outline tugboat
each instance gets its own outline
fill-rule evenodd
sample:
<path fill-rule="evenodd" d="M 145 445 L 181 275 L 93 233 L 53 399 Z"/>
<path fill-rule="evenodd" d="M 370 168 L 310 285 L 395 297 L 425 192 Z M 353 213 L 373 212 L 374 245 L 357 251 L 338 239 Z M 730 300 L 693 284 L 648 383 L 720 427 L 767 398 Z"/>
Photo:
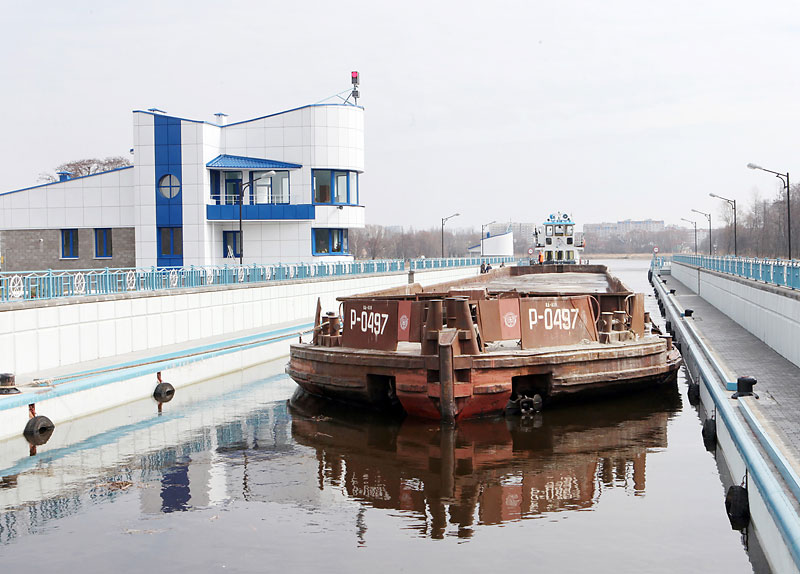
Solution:
<path fill-rule="evenodd" d="M 539 255 L 538 262 L 549 264 L 574 264 L 582 262 L 580 255 L 585 244 L 582 236 L 575 232 L 575 223 L 568 214 L 559 212 L 550 215 L 546 221 L 535 229 L 535 244 L 536 250 Z"/>
<path fill-rule="evenodd" d="M 644 294 L 633 293 L 602 265 L 580 265 L 572 220 L 560 214 L 544 225 L 541 236 L 544 253 L 552 256 L 542 264 L 500 268 L 474 278 L 423 288 L 417 284 L 373 294 L 340 298 L 340 312 L 322 313 L 319 303 L 311 342 L 291 345 L 287 373 L 308 393 L 382 410 L 401 410 L 410 416 L 447 422 L 508 412 L 533 413 L 548 404 L 574 396 L 619 391 L 673 380 L 682 361 L 669 336 L 660 335 L 644 309 Z"/>

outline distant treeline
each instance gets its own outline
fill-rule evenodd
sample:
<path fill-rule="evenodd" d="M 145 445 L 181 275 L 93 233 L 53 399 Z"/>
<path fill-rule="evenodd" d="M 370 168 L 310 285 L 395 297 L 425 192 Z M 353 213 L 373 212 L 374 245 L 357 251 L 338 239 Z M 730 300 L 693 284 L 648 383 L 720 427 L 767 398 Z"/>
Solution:
<path fill-rule="evenodd" d="M 737 252 L 742 256 L 774 258 L 780 257 L 785 258 L 787 254 L 787 207 L 785 190 L 777 192 L 772 199 L 763 199 L 756 195 L 748 203 L 737 202 L 736 240 Z M 648 232 L 636 231 L 625 234 L 605 235 L 586 234 L 586 253 L 650 253 L 656 246 L 663 253 L 694 252 L 694 229 L 670 227 L 658 232 Z M 711 252 L 717 255 L 734 254 L 733 210 L 724 202 L 720 201 L 720 207 L 712 213 L 712 239 Z M 792 186 L 791 199 L 793 256 L 800 255 L 800 186 Z M 697 251 L 702 254 L 709 254 L 708 221 L 704 216 L 687 212 L 687 219 L 694 219 L 697 223 Z"/>
<path fill-rule="evenodd" d="M 763 199 L 756 195 L 748 202 L 737 202 L 737 245 L 739 255 L 770 258 L 787 257 L 787 236 L 786 231 L 787 207 L 785 191 L 778 191 L 772 199 Z M 352 229 L 349 234 L 350 250 L 358 259 L 400 259 L 440 257 L 442 250 L 441 228 L 419 229 L 368 225 L 363 229 Z M 599 253 L 620 254 L 649 253 L 657 246 L 662 253 L 694 252 L 694 228 L 669 227 L 659 232 L 632 231 L 626 234 L 600 235 L 584 234 L 587 254 Z M 733 213 L 726 203 L 720 201 L 720 206 L 712 215 L 712 251 L 719 255 L 734 254 Z M 466 256 L 468 247 L 478 244 L 480 239 L 479 229 L 444 229 L 444 257 Z M 793 256 L 800 256 L 800 185 L 793 185 L 791 198 Z M 689 212 L 686 217 L 697 221 L 697 251 L 702 254 L 709 253 L 707 220 L 703 216 Z M 514 235 L 515 256 L 524 257 L 533 243 L 533 237 L 522 237 Z"/>

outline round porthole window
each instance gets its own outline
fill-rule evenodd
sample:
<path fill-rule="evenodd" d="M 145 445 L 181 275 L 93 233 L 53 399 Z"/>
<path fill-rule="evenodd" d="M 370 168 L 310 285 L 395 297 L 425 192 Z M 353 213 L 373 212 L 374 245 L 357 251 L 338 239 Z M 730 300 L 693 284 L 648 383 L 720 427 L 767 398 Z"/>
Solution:
<path fill-rule="evenodd" d="M 159 181 L 158 186 L 158 190 L 161 195 L 166 198 L 169 199 L 176 197 L 180 191 L 181 184 L 178 178 L 173 175 L 168 174 L 163 176 Z"/>

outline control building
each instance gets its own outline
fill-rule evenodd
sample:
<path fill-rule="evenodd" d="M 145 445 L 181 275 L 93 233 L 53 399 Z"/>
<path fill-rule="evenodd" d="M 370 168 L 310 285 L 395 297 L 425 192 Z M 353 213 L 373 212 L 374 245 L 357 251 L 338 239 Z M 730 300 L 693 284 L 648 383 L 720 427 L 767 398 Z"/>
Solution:
<path fill-rule="evenodd" d="M 218 114 L 215 123 L 172 116 L 155 109 L 133 112 L 133 166 L 77 178 L 61 173 L 61 181 L 0 193 L 0 239 L 4 271 L 239 264 L 326 261 L 352 260 L 348 244 L 349 229 L 364 227 L 364 198 L 358 177 L 364 172 L 364 111 L 361 106 L 342 103 L 311 105 L 226 125 L 224 114 Z"/>

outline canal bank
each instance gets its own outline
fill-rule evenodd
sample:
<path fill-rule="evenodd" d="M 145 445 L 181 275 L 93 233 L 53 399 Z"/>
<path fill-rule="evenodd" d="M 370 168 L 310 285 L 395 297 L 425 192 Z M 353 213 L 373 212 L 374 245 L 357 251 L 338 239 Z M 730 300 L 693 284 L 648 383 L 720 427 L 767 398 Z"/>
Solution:
<path fill-rule="evenodd" d="M 336 278 L 296 280 L 265 285 L 217 286 L 9 303 L 0 308 L 1 343 L 4 349 L 0 371 L 14 372 L 19 395 L 0 395 L 0 439 L 20 435 L 33 416 L 44 416 L 57 425 L 72 419 L 150 396 L 161 381 L 170 383 L 176 390 L 204 379 L 243 369 L 288 354 L 288 344 L 313 328 L 313 316 L 318 299 L 333 309 L 339 296 L 403 286 L 412 281 L 423 286 L 468 278 L 478 274 L 477 267 L 469 266 Z"/>
<path fill-rule="evenodd" d="M 758 538 L 773 570 L 777 572 L 796 572 L 800 563 L 800 519 L 798 515 L 798 496 L 800 488 L 797 477 L 797 452 L 793 439 L 797 426 L 796 412 L 790 405 L 800 399 L 794 384 L 800 375 L 798 368 L 703 298 L 697 295 L 696 272 L 692 273 L 692 289 L 678 279 L 686 279 L 686 272 L 673 262 L 670 275 L 653 275 L 654 287 L 662 303 L 670 331 L 680 347 L 695 382 L 697 395 L 705 410 L 704 433 L 714 438 L 712 448 L 730 470 L 731 480 L 728 490 L 741 486 L 745 489 L 750 520 L 741 530 L 749 536 Z M 757 380 L 754 394 L 746 392 L 753 379 Z"/>

